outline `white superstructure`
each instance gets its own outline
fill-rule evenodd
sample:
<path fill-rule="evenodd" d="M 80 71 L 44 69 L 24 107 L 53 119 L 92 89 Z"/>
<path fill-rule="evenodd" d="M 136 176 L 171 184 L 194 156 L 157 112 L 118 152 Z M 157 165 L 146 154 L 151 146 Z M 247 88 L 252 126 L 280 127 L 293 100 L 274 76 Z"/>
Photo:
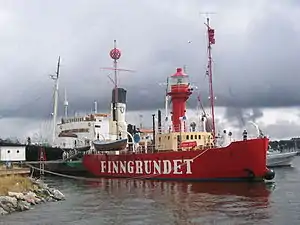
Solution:
<path fill-rule="evenodd" d="M 122 103 L 116 103 L 116 116 L 118 119 L 118 121 L 113 121 L 113 117 L 111 117 L 110 121 L 110 125 L 109 132 L 111 135 L 111 139 L 114 140 L 118 139 L 118 137 L 125 138 L 127 138 L 127 133 L 123 131 L 127 131 L 126 114 L 126 104 Z M 111 112 L 113 113 L 114 104 L 111 104 Z M 118 125 L 118 130 L 117 128 Z"/>
<path fill-rule="evenodd" d="M 98 139 L 103 140 L 103 139 L 107 140 L 110 139 L 109 130 L 110 118 L 110 114 L 93 113 L 95 114 L 91 114 L 84 116 L 80 116 L 67 118 L 63 118 L 57 126 L 56 145 L 63 148 L 78 148 L 90 145 L 92 149 L 93 147 L 91 144 L 92 141 Z"/>
<path fill-rule="evenodd" d="M 126 139 L 128 134 L 127 133 L 126 112 L 126 93 L 127 91 L 123 88 L 115 88 L 117 89 L 113 89 L 112 93 L 111 110 L 111 120 L 109 131 L 112 140 L 122 139 Z"/>
<path fill-rule="evenodd" d="M 126 111 L 126 90 L 122 88 L 118 88 L 117 92 L 118 97 L 115 101 L 115 95 L 116 93 L 113 89 L 111 105 L 111 110 L 110 114 L 97 113 L 97 106 L 95 102 L 95 112 L 91 114 L 83 116 L 79 116 L 63 118 L 56 128 L 56 136 L 55 145 L 62 148 L 69 149 L 79 148 L 89 146 L 93 149 L 95 148 L 91 143 L 95 140 L 116 140 L 121 138 L 126 139 L 128 134 L 127 134 Z"/>

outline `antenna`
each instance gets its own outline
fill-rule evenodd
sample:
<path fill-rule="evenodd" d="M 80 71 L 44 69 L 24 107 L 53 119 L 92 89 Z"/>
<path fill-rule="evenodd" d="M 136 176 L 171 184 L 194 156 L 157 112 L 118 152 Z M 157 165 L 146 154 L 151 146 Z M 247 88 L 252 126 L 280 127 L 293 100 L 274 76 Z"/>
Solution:
<path fill-rule="evenodd" d="M 204 11 L 199 13 L 201 15 L 205 15 L 206 20 L 208 17 L 209 19 L 209 15 L 215 15 L 216 13 L 217 12 Z"/>
<path fill-rule="evenodd" d="M 120 59 L 121 55 L 121 50 L 117 48 L 116 40 L 114 40 L 114 48 L 109 52 L 110 56 L 113 60 L 113 67 L 101 67 L 101 69 L 106 70 L 113 70 L 114 72 L 114 79 L 112 79 L 108 74 L 109 79 L 111 80 L 114 85 L 114 88 L 118 88 L 118 73 L 119 71 L 128 72 L 135 72 L 134 70 L 124 69 L 118 68 L 118 60 Z M 114 96 L 117 97 L 117 96 L 118 95 Z"/>

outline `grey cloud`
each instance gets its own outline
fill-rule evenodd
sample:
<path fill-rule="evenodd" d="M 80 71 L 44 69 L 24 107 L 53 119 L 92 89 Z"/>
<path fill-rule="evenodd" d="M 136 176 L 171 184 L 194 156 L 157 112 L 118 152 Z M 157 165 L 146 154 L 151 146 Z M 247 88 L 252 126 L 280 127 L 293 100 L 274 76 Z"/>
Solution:
<path fill-rule="evenodd" d="M 0 86 L 1 115 L 8 116 L 47 117 L 51 112 L 52 82 L 48 80 L 47 75 L 54 72 L 58 55 L 62 55 L 62 64 L 60 85 L 62 102 L 64 88 L 67 88 L 71 111 L 89 111 L 95 99 L 98 99 L 100 110 L 108 110 L 112 85 L 107 77 L 108 71 L 104 71 L 99 68 L 111 66 L 112 62 L 108 55 L 109 50 L 113 47 L 112 39 L 117 39 L 122 52 L 119 67 L 136 70 L 136 73 L 123 73 L 119 75 L 121 85 L 128 90 L 128 110 L 154 109 L 163 106 L 164 88 L 157 84 L 165 81 L 166 77 L 172 74 L 176 68 L 186 65 L 191 79 L 203 93 L 207 92 L 207 79 L 203 79 L 205 72 L 206 57 L 205 42 L 205 28 L 199 13 L 200 9 L 209 6 L 203 1 L 132 1 L 124 3 L 117 1 L 91 1 L 52 1 L 46 2 L 30 1 L 6 4 L 2 3 L 1 7 L 5 18 L 0 19 L 0 27 L 3 31 L 0 37 L 1 49 L 0 60 L 0 76 L 2 80 Z M 230 1 L 225 4 L 221 1 L 216 1 L 215 6 L 221 12 L 213 16 L 212 25 L 216 30 L 216 43 L 213 47 L 215 92 L 217 97 L 216 105 L 225 107 L 246 108 L 293 106 L 300 104 L 298 88 L 299 78 L 297 73 L 300 69 L 297 61 L 300 55 L 299 32 L 284 11 L 292 7 L 300 7 L 292 1 L 277 2 L 281 9 L 277 10 L 262 3 L 263 16 L 259 15 L 250 22 L 244 33 L 238 29 L 226 28 L 222 20 L 229 8 L 239 10 L 248 6 L 236 1 Z M 192 107 L 197 103 L 194 95 L 188 105 Z M 234 13 L 225 16 L 235 17 Z M 192 40 L 192 44 L 188 44 L 187 40 Z M 60 115 L 63 110 L 60 104 Z M 229 92 L 230 87 L 234 93 Z"/>
<path fill-rule="evenodd" d="M 300 135 L 300 127 L 292 122 L 287 120 L 279 120 L 281 121 L 276 121 L 276 123 L 262 127 L 262 130 L 267 131 L 267 135 L 270 136 L 271 139 L 289 139 L 292 137 L 299 137 Z"/>
<path fill-rule="evenodd" d="M 226 108 L 224 117 L 233 125 L 237 127 L 242 127 L 246 125 L 246 123 L 252 121 L 252 122 L 256 122 L 256 120 L 262 117 L 263 117 L 263 111 L 257 108 L 248 109 L 240 108 L 229 107 L 227 108 Z"/>

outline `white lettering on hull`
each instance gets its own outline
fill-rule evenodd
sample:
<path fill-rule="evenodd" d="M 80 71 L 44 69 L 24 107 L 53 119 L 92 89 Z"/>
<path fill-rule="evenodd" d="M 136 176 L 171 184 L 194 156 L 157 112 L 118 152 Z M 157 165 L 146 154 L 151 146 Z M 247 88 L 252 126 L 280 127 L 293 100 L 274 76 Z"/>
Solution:
<path fill-rule="evenodd" d="M 192 174 L 192 167 L 193 159 L 178 159 L 174 160 L 147 160 L 141 161 L 143 160 L 117 161 L 100 161 L 100 173 L 119 174 L 126 174 L 126 173 L 139 175 L 140 174 L 172 174 L 176 175 L 185 174 Z"/>

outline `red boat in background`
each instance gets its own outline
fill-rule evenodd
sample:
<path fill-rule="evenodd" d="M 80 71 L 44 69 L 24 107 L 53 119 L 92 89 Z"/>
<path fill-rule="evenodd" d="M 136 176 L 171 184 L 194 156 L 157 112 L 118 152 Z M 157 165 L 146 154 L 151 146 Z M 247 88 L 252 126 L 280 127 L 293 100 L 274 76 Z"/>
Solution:
<path fill-rule="evenodd" d="M 137 179 L 185 180 L 194 181 L 255 181 L 272 180 L 276 174 L 273 171 L 268 169 L 266 165 L 266 159 L 269 140 L 265 137 L 261 137 L 254 139 L 248 139 L 246 137 L 241 141 L 234 141 L 221 144 L 216 140 L 214 118 L 214 98 L 212 86 L 212 70 L 211 45 L 215 44 L 214 31 L 209 25 L 209 20 L 207 20 L 208 40 L 208 50 L 209 56 L 207 74 L 209 76 L 210 92 L 211 113 L 212 117 L 210 121 L 206 114 L 201 119 L 201 129 L 196 130 L 197 124 L 186 125 L 186 102 L 193 91 L 187 76 L 181 68 L 178 68 L 176 73 L 170 77 L 170 87 L 167 93 L 167 99 L 170 99 L 172 105 L 171 120 L 169 125 L 163 130 L 161 124 L 161 114 L 159 109 L 157 129 L 155 120 L 153 117 L 153 141 L 154 149 L 145 148 L 137 152 L 134 147 L 135 145 L 128 144 L 132 149 L 127 147 L 123 150 L 102 152 L 87 154 L 83 155 L 83 164 L 86 169 L 94 175 L 100 177 L 113 177 Z M 168 101 L 166 101 L 166 124 L 168 124 L 167 117 L 168 119 L 167 110 Z M 118 104 L 115 98 L 114 104 Z M 113 115 L 118 112 L 112 111 Z M 117 106 L 112 109 L 116 110 Z"/>

